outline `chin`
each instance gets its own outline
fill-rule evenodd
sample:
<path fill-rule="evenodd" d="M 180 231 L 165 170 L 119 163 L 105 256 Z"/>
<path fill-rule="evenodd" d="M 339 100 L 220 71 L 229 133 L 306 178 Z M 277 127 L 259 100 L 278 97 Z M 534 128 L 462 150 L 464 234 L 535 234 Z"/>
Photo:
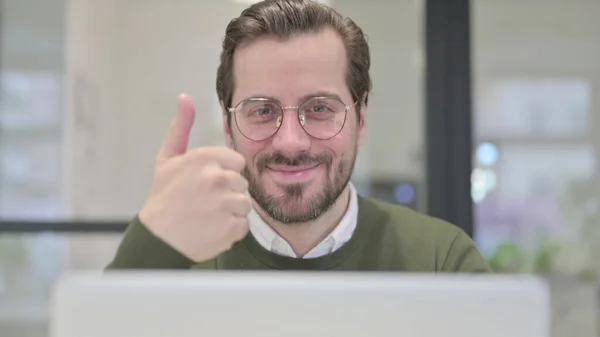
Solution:
<path fill-rule="evenodd" d="M 278 217 L 281 222 L 290 224 L 293 223 L 301 223 L 309 221 L 314 220 L 320 216 L 321 212 L 316 212 L 308 202 L 295 202 L 287 203 L 284 201 L 278 206 L 280 215 Z"/>
<path fill-rule="evenodd" d="M 249 183 L 249 192 L 256 203 L 271 219 L 284 224 L 297 224 L 309 222 L 317 219 L 331 208 L 344 189 L 347 182 L 346 175 L 342 174 L 329 178 L 327 174 L 319 174 L 303 181 L 296 181 L 284 179 L 278 179 L 269 173 L 263 172 L 259 175 L 255 175 L 246 170 L 244 174 Z"/>
<path fill-rule="evenodd" d="M 278 187 L 276 193 L 271 193 L 267 192 L 266 195 L 262 195 L 255 199 L 271 218 L 283 224 L 298 224 L 316 220 L 331 207 L 334 201 L 329 195 L 315 191 L 309 192 L 305 190 L 305 186 L 298 184 L 287 184 Z"/>

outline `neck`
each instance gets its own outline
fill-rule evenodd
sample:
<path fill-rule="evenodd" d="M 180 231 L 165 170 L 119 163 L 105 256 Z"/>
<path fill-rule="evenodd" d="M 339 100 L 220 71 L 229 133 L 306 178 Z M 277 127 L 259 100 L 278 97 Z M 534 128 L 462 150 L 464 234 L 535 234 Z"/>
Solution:
<path fill-rule="evenodd" d="M 336 227 L 344 216 L 349 205 L 350 197 L 350 187 L 347 186 L 331 208 L 316 219 L 308 222 L 292 224 L 285 224 L 274 220 L 270 217 L 259 207 L 255 207 L 259 214 L 271 228 L 289 243 L 296 255 L 301 256 L 305 255 L 329 235 Z"/>

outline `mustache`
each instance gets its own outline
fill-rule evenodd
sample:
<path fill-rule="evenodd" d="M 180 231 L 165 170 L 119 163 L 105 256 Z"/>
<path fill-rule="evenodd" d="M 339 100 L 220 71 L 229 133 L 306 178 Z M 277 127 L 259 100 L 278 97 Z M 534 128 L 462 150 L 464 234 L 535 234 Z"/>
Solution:
<path fill-rule="evenodd" d="M 257 167 L 259 172 L 262 172 L 267 166 L 271 164 L 275 164 L 293 166 L 297 166 L 311 164 L 319 164 L 323 163 L 330 167 L 333 161 L 333 159 L 331 155 L 327 153 L 320 153 L 315 155 L 303 154 L 298 155 L 294 157 L 288 157 L 280 153 L 275 153 L 273 154 L 264 154 L 260 156 L 257 160 Z"/>

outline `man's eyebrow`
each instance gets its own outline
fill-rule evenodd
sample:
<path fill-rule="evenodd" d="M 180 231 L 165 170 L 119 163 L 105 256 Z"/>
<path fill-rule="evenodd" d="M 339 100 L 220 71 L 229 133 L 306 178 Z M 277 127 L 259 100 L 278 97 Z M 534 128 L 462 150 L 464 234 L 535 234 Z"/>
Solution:
<path fill-rule="evenodd" d="M 315 91 L 317 92 L 310 93 L 303 96 L 298 99 L 297 104 L 301 104 L 306 101 L 312 98 L 319 97 L 333 98 L 336 99 L 341 100 L 340 96 L 334 92 L 326 91 Z M 268 95 L 258 94 L 253 95 L 249 96 L 245 99 L 267 99 L 271 101 L 275 102 L 281 105 L 281 101 L 274 97 Z"/>
<path fill-rule="evenodd" d="M 256 94 L 254 95 L 249 96 L 244 100 L 253 99 L 265 99 L 276 102 L 276 103 L 281 104 L 281 102 L 276 98 L 268 95 Z"/>
<path fill-rule="evenodd" d="M 336 99 L 341 100 L 340 96 L 337 94 L 332 92 L 326 91 L 318 91 L 313 93 L 312 93 L 302 96 L 299 103 L 301 103 L 309 99 L 317 97 L 321 97 L 332 98 Z"/>

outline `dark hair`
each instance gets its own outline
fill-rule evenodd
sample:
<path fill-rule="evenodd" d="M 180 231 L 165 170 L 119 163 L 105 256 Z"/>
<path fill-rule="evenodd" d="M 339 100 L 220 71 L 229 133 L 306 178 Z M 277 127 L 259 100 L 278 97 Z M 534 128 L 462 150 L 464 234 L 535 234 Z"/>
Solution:
<path fill-rule="evenodd" d="M 350 19 L 342 16 L 332 8 L 319 2 L 308 0 L 265 0 L 254 4 L 243 11 L 239 17 L 232 20 L 227 26 L 217 73 L 216 87 L 219 100 L 224 104 L 225 108 L 230 108 L 234 89 L 233 66 L 234 53 L 238 45 L 265 36 L 275 36 L 285 39 L 296 35 L 308 33 L 316 33 L 326 28 L 333 28 L 341 38 L 345 47 L 348 63 L 347 77 L 346 81 L 351 93 L 353 102 L 357 101 L 356 110 L 358 114 L 362 104 L 363 95 L 366 104 L 372 85 L 369 73 L 370 63 L 370 56 L 368 44 L 362 30 Z M 228 122 L 231 123 L 231 115 L 227 113 Z"/>

